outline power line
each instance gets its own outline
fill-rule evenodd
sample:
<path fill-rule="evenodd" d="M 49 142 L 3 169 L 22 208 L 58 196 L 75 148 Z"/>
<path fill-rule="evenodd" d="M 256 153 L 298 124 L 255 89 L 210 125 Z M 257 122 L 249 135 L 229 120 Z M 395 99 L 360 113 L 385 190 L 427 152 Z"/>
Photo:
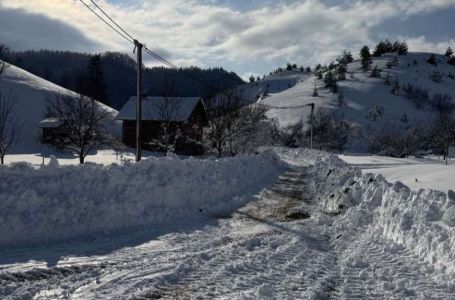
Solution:
<path fill-rule="evenodd" d="M 134 44 L 136 39 L 130 34 L 122 27 L 104 10 L 93 0 L 90 0 L 97 9 L 115 25 L 118 29 L 114 28 L 114 26 L 108 22 L 93 9 L 89 5 L 83 1 L 79 0 L 81 2 L 102 21 L 117 33 L 130 42 Z M 162 57 L 158 54 L 154 52 L 149 49 L 144 45 L 144 50 L 150 55 L 162 63 L 171 68 L 178 69 L 178 67 L 166 59 Z"/>
<path fill-rule="evenodd" d="M 136 39 L 133 37 L 117 23 L 101 8 L 94 0 L 90 0 L 95 6 L 97 8 L 115 25 L 126 35 L 134 41 Z"/>
<path fill-rule="evenodd" d="M 171 68 L 178 69 L 180 69 L 177 66 L 165 59 L 156 53 L 150 50 L 145 46 L 144 45 L 144 50 L 150 55 L 154 57 L 156 59 L 162 62 Z"/>
<path fill-rule="evenodd" d="M 90 0 L 95 6 L 98 9 L 102 12 L 102 14 L 106 16 L 118 29 L 117 29 L 99 14 L 91 7 L 87 3 L 82 0 L 78 0 L 83 4 L 104 23 L 126 40 L 136 46 L 136 39 L 124 29 L 104 10 L 93 0 Z M 168 67 L 174 69 L 179 70 L 180 68 L 163 57 L 147 48 L 144 44 L 143 48 L 145 52 L 150 55 L 154 58 Z M 185 73 L 181 74 L 200 83 L 211 90 L 215 90 L 219 89 L 211 85 L 196 77 L 193 77 Z"/>
<path fill-rule="evenodd" d="M 102 21 L 113 30 L 122 37 L 129 42 L 133 44 L 134 44 L 134 39 L 131 40 L 130 38 L 123 34 L 118 30 L 115 28 L 110 24 L 93 9 L 86 3 L 82 0 L 78 0 L 83 4 L 93 13 Z"/>

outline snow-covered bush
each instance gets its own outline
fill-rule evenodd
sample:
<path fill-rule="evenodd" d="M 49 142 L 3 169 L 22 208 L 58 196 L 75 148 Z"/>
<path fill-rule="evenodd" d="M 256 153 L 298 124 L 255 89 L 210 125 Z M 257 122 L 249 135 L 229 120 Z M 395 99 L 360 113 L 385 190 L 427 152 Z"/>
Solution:
<path fill-rule="evenodd" d="M 392 124 L 387 124 L 375 129 L 371 129 L 368 136 L 368 144 L 369 152 L 372 153 L 386 156 L 397 157 L 405 157 L 410 155 L 414 155 L 424 150 L 428 142 L 428 136 L 427 131 L 421 126 L 410 126 L 407 123 L 403 122 L 405 126 Z"/>
<path fill-rule="evenodd" d="M 114 166 L 104 167 L 95 165 L 58 167 L 48 166 L 36 169 L 29 165 L 18 165 L 0 168 L 0 243 L 0 247 L 73 238 L 83 236 L 106 234 L 133 227 L 160 225 L 190 218 L 206 217 L 215 214 L 225 214 L 231 212 L 264 187 L 274 182 L 285 167 L 276 155 L 270 151 L 259 155 L 241 156 L 235 158 L 215 160 L 209 159 L 204 160 L 171 158 L 151 159 L 129 166 Z"/>

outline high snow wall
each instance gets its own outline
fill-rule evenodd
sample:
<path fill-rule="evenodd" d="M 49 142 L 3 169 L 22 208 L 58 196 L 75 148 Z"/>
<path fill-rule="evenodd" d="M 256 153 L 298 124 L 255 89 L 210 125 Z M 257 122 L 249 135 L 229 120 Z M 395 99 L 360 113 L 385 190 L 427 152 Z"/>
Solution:
<path fill-rule="evenodd" d="M 231 212 L 265 187 L 273 183 L 286 167 L 273 151 L 258 155 L 244 156 L 216 160 L 212 159 L 197 160 L 193 159 L 181 160 L 177 158 L 159 159 L 151 159 L 129 166 L 121 166 L 115 165 L 107 167 L 96 165 L 74 166 L 48 166 L 36 169 L 26 164 L 17 164 L 10 167 L 0 167 L 0 246 L 6 246 L 69 239 L 80 236 L 92 236 L 111 233 L 116 231 L 138 226 L 169 224 L 179 220 L 195 218 Z"/>
<path fill-rule="evenodd" d="M 364 174 L 357 168 L 350 167 L 336 156 L 321 152 L 306 150 L 292 150 L 276 149 L 281 157 L 288 162 L 314 165 L 310 170 L 313 179 L 307 189 L 319 200 L 323 212 L 338 215 L 332 226 L 338 226 L 339 232 L 347 232 L 368 227 L 371 234 L 385 238 L 410 250 L 437 269 L 451 273 L 455 273 L 455 209 L 455 194 L 452 190 L 447 193 L 433 190 L 422 190 L 414 192 L 400 182 L 394 184 L 388 183 L 382 175 Z"/>

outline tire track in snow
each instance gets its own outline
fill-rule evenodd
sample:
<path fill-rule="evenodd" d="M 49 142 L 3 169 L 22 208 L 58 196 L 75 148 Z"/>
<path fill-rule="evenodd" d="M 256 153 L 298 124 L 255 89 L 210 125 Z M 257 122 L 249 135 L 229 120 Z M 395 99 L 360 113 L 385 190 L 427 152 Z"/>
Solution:
<path fill-rule="evenodd" d="M 171 280 L 165 280 L 151 291 L 134 297 L 134 299 L 144 299 L 159 298 L 163 299 L 218 298 L 235 298 L 247 293 L 254 294 L 262 285 L 274 294 L 286 297 L 298 297 L 307 291 L 319 281 L 335 276 L 331 267 L 336 262 L 336 256 L 329 251 L 329 242 L 327 237 L 321 235 L 320 228 L 312 227 L 307 224 L 298 224 L 284 223 L 274 220 L 284 220 L 285 216 L 278 213 L 291 202 L 301 201 L 302 189 L 307 179 L 306 169 L 297 169 L 289 172 L 279 180 L 270 193 L 265 194 L 261 200 L 252 203 L 235 215 L 232 222 L 241 224 L 240 228 L 233 228 L 230 234 L 235 236 L 224 247 L 214 252 L 212 246 L 208 251 L 214 258 L 209 260 L 204 264 L 198 264 L 196 269 L 192 269 L 177 282 L 173 282 L 174 276 L 170 273 Z M 243 236 L 235 235 L 236 231 L 247 231 L 250 227 L 264 225 L 268 227 L 265 232 Z M 326 286 L 330 285 L 331 281 L 327 280 Z M 336 289 L 330 286 L 332 292 Z"/>

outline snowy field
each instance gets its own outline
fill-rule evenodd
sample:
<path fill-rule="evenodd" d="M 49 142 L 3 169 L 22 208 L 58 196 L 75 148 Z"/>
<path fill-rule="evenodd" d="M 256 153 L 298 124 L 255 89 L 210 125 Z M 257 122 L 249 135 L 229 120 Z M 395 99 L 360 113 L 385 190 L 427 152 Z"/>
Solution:
<path fill-rule="evenodd" d="M 60 165 L 79 165 L 80 163 L 78 157 L 70 154 L 65 154 L 53 151 L 51 152 L 46 151 L 43 159 L 43 154 L 39 153 L 31 154 L 13 154 L 5 156 L 5 164 L 8 165 L 19 163 L 28 163 L 36 167 L 49 164 L 51 155 L 55 157 Z M 121 164 L 127 162 L 135 162 L 135 154 L 133 150 L 121 153 L 117 153 L 112 150 L 99 150 L 95 153 L 89 154 L 86 158 L 85 162 L 89 164 L 98 164 L 108 166 L 112 164 Z M 163 155 L 155 152 L 143 151 L 143 158 L 145 159 L 159 157 Z"/>
<path fill-rule="evenodd" d="M 434 157 L 422 159 L 412 158 L 395 158 L 379 156 L 369 156 L 361 155 L 357 156 L 341 155 L 339 157 L 351 165 L 361 168 L 365 173 L 382 174 L 389 182 L 402 182 L 413 190 L 417 191 L 420 189 L 432 189 L 446 192 L 449 190 L 455 190 L 455 161 L 450 160 L 449 165 L 445 165 L 445 161 L 440 157 Z"/>
<path fill-rule="evenodd" d="M 2 209 L 0 221 L 7 224 L 0 227 L 3 244 L 8 243 L 4 232 L 17 242 L 24 242 L 46 229 L 51 237 L 61 236 L 76 229 L 98 232 L 82 239 L 35 245 L 0 248 L 0 299 L 225 299 L 455 299 L 455 194 L 432 191 L 414 192 L 401 183 L 390 184 L 380 175 L 363 174 L 359 168 L 351 167 L 334 155 L 304 150 L 276 149 L 278 157 L 268 151 L 260 155 L 220 160 L 201 160 L 151 159 L 133 167 L 70 166 L 66 167 L 51 167 L 35 170 L 19 165 L 9 168 L 0 168 L 1 176 L 9 181 L 0 190 L 11 196 Z M 96 224 L 105 226 L 134 225 L 137 219 L 164 216 L 163 223 L 120 232 L 111 237 L 94 230 Z M 96 184 L 75 180 L 87 174 Z M 154 192 L 162 197 L 144 203 Z M 146 189 L 133 185 L 140 177 Z M 75 194 L 71 201 L 64 201 L 60 196 Z M 362 158 L 362 164 L 369 164 L 375 158 Z M 40 222 L 22 223 L 27 217 Z M 67 205 L 84 213 L 72 209 L 65 215 Z M 114 217 L 112 207 L 118 207 Z M 85 187 L 90 193 L 81 192 Z"/>

